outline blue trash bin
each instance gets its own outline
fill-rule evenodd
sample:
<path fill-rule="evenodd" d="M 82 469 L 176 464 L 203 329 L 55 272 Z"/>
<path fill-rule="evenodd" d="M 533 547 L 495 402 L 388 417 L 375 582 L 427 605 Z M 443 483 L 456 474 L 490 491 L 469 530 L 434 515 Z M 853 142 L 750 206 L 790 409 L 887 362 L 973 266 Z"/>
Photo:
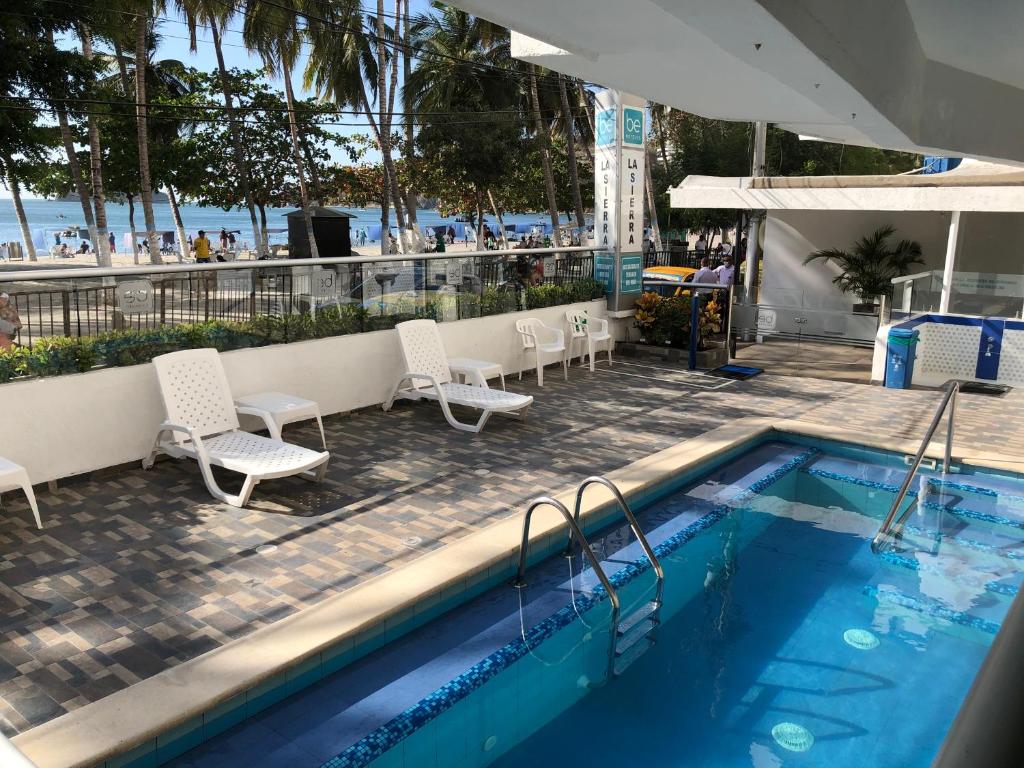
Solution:
<path fill-rule="evenodd" d="M 916 349 L 920 333 L 916 330 L 893 328 L 888 332 L 887 345 L 887 357 L 885 379 L 885 387 L 890 388 L 896 388 L 905 389 L 909 388 L 912 380 Z"/>

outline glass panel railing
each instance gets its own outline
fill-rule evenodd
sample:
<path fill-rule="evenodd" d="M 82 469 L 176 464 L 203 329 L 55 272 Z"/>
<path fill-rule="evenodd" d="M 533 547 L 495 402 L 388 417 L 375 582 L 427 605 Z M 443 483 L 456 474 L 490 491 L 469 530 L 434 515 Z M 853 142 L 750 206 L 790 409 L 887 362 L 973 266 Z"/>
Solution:
<path fill-rule="evenodd" d="M 266 260 L 208 265 L 176 265 L 100 270 L 92 268 L 10 270 L 0 276 L 0 337 L 0 383 L 17 378 L 52 375 L 149 362 L 156 355 L 185 348 L 212 347 L 222 351 L 394 328 L 400 321 L 423 318 L 444 322 L 585 301 L 604 296 L 604 286 L 593 279 L 593 251 L 583 248 L 554 251 L 543 249 L 423 256 L 373 261 L 361 258 L 327 259 L 313 265 L 307 260 Z"/>

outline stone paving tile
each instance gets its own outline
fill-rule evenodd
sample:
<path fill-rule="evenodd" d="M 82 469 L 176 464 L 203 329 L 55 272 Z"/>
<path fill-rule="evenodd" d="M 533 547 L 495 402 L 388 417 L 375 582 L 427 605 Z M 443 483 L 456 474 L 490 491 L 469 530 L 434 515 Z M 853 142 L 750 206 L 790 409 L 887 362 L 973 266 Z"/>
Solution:
<path fill-rule="evenodd" d="M 574 367 L 567 384 L 554 372 L 541 390 L 530 376 L 509 388 L 537 396 L 527 423 L 495 417 L 479 436 L 449 429 L 436 405 L 407 403 L 386 414 L 375 409 L 325 419 L 333 461 L 321 486 L 298 479 L 272 480 L 258 486 L 249 509 L 239 510 L 212 501 L 194 463 L 162 461 L 151 471 L 125 467 L 62 483 L 57 491 L 38 493 L 45 529 L 37 532 L 21 496 L 7 493 L 0 521 L 0 730 L 10 736 L 238 638 L 521 510 L 527 498 L 562 489 L 589 474 L 606 472 L 736 418 L 754 416 L 792 417 L 909 437 L 920 435 L 929 419 L 935 392 L 898 392 L 843 382 L 767 375 L 722 386 L 661 362 L 623 362 L 593 373 Z M 958 444 L 980 447 L 1024 445 L 1024 393 L 997 399 L 965 395 L 958 416 Z M 318 442 L 314 427 L 288 427 L 285 438 L 311 446 Z"/>

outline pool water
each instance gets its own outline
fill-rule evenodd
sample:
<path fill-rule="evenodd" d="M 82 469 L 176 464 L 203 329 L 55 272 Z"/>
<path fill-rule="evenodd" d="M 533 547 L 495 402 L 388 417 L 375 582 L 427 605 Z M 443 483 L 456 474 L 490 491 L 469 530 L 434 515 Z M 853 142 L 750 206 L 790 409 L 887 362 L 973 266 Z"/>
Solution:
<path fill-rule="evenodd" d="M 637 643 L 619 659 L 621 674 L 609 675 L 610 602 L 581 558 L 556 556 L 529 570 L 529 587 L 519 592 L 505 583 L 358 664 L 240 730 L 223 735 L 179 764 L 191 766 L 269 765 L 394 768 L 576 765 L 601 766 L 877 766 L 924 767 L 932 762 L 1020 585 L 1024 538 L 1024 479 L 966 468 L 945 478 L 923 471 L 908 498 L 914 507 L 897 550 L 875 555 L 869 545 L 906 472 L 900 457 L 859 448 L 802 439 L 761 443 L 657 500 L 645 500 L 638 516 L 665 569 L 663 604 L 651 640 Z M 653 598 L 655 575 L 626 528 L 618 526 L 591 539 L 622 600 L 622 619 Z"/>

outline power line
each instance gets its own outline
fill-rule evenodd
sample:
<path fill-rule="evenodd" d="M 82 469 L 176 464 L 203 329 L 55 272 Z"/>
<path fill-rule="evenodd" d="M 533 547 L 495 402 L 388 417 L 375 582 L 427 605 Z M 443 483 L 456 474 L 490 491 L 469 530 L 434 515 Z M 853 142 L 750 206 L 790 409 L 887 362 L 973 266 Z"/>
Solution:
<path fill-rule="evenodd" d="M 456 125 L 513 124 L 522 122 L 513 118 L 488 118 L 486 113 L 481 113 L 481 119 L 467 120 L 446 120 L 442 125 L 449 126 Z M 368 128 L 367 122 L 322 121 L 310 120 L 304 124 L 316 126 L 331 126 Z M 0 111 L 7 111 L 28 112 L 36 114 L 43 111 L 53 111 L 53 107 L 40 107 L 22 106 L 0 103 Z M 68 111 L 85 116 L 110 117 L 110 113 L 104 112 L 95 112 L 84 109 L 72 108 Z M 161 121 L 172 121 L 180 119 L 170 115 L 148 114 L 146 118 L 148 122 Z M 222 117 L 190 117 L 188 122 L 223 122 Z M 263 125 L 267 121 L 242 118 L 238 118 L 236 123 L 255 125 Z M 129 102 L 109 102 L 114 105 L 135 108 Z M 135 117 L 135 111 L 127 111 L 121 116 L 126 117 Z M 155 105 L 155 108 L 163 108 L 168 105 Z M 0 102 L 4 99 L 9 97 L 0 97 Z M 328 113 L 334 111 L 329 109 Z"/>
<path fill-rule="evenodd" d="M 219 104 L 193 104 L 154 102 L 140 102 L 129 100 L 45 97 L 14 95 L 0 96 L 0 100 L 15 100 L 23 102 L 40 102 L 48 106 L 55 103 L 72 104 L 82 104 L 167 110 L 196 110 L 228 112 L 227 106 Z M 332 105 L 326 105 L 320 108 L 290 110 L 287 106 L 276 107 L 247 105 L 236 105 L 231 108 L 235 112 L 274 112 L 302 114 L 321 114 L 328 113 L 354 115 L 364 115 L 365 111 L 338 108 Z M 430 117 L 470 114 L 450 111 L 395 111 L 390 113 L 395 116 Z M 522 115 L 524 120 L 529 118 L 522 110 L 506 109 L 475 113 L 483 115 L 500 114 Z M 562 115 L 560 110 L 541 110 L 542 114 L 553 117 Z M 581 117 L 584 113 L 571 113 L 571 117 Z"/>

